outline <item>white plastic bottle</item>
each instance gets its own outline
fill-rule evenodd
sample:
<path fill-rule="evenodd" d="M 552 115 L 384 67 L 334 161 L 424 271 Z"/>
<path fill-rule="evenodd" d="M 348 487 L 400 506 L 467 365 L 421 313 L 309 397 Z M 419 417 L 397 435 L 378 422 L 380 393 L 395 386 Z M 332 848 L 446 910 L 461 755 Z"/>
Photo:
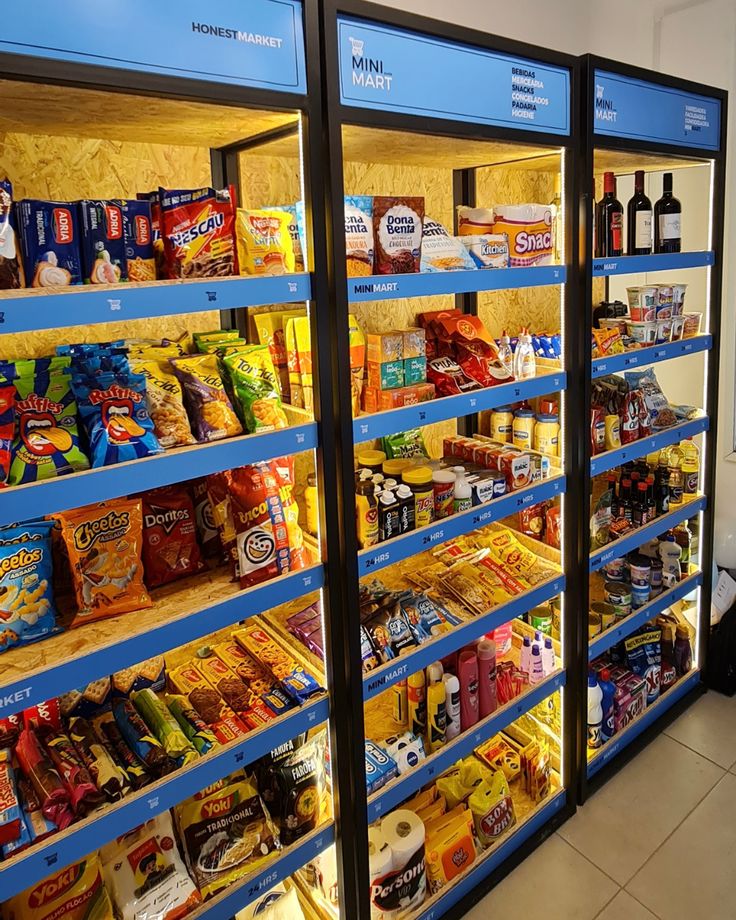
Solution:
<path fill-rule="evenodd" d="M 510 338 L 504 328 L 498 347 L 498 357 L 503 366 L 512 374 L 514 373 L 514 356 L 510 342 Z"/>
<path fill-rule="evenodd" d="M 533 349 L 531 336 L 525 329 L 519 336 L 517 347 L 514 356 L 514 375 L 517 380 L 530 378 L 536 376 L 536 363 Z"/>
<path fill-rule="evenodd" d="M 549 636 L 545 636 L 544 645 L 542 651 L 542 663 L 544 676 L 546 677 L 553 673 L 555 669 L 555 654 L 552 642 L 552 638 Z"/>
<path fill-rule="evenodd" d="M 528 675 L 531 673 L 531 652 L 532 650 L 530 637 L 526 635 L 523 637 L 520 656 L 520 670 Z"/>
<path fill-rule="evenodd" d="M 456 476 L 455 480 L 453 508 L 454 513 L 465 511 L 472 507 L 472 489 L 465 476 L 465 469 L 461 466 L 457 466 L 452 468 Z"/>
<path fill-rule="evenodd" d="M 461 729 L 460 708 L 460 684 L 457 676 L 446 672 L 443 676 L 445 688 L 446 734 L 447 741 L 453 740 L 459 734 Z"/>
<path fill-rule="evenodd" d="M 529 680 L 531 685 L 535 685 L 543 680 L 544 674 L 542 660 L 542 655 L 540 647 L 537 643 L 534 643 L 531 652 L 531 659 Z"/>
<path fill-rule="evenodd" d="M 587 728 L 587 744 L 590 749 L 598 749 L 602 744 L 602 727 L 603 715 L 602 702 L 603 692 L 599 684 L 595 674 L 591 671 L 588 677 L 588 705 Z"/>

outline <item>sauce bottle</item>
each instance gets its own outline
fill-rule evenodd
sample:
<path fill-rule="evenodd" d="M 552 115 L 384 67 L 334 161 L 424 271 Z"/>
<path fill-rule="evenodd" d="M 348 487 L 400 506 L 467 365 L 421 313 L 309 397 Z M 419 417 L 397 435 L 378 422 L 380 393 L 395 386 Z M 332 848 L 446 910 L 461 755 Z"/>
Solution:
<path fill-rule="evenodd" d="M 455 477 L 453 507 L 453 513 L 457 513 L 465 511 L 472 507 L 472 489 L 466 478 L 464 466 L 455 466 L 453 470 Z"/>
<path fill-rule="evenodd" d="M 639 439 L 640 435 L 639 428 L 639 408 L 635 393 L 629 390 L 624 397 L 621 413 L 620 436 L 622 444 L 628 444 Z"/>
<path fill-rule="evenodd" d="M 399 506 L 399 528 L 401 533 L 406 533 L 415 530 L 415 500 L 414 495 L 410 487 L 406 483 L 398 486 L 394 493 Z"/>
<path fill-rule="evenodd" d="M 374 485 L 370 479 L 362 479 L 356 487 L 356 523 L 358 543 L 361 550 L 379 543 L 379 533 L 377 503 L 374 491 Z"/>
<path fill-rule="evenodd" d="M 681 550 L 680 561 L 680 581 L 689 575 L 689 570 L 691 555 L 691 548 L 692 534 L 686 520 L 677 525 L 673 530 L 675 539 Z"/>

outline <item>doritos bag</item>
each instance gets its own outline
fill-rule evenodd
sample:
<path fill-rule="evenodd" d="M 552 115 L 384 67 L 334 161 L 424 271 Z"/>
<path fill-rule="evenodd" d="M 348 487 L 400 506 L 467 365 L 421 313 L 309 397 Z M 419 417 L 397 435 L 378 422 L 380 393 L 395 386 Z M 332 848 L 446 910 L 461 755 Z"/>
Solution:
<path fill-rule="evenodd" d="M 233 185 L 221 190 L 206 188 L 191 190 L 172 190 L 160 189 L 162 231 L 166 268 L 169 278 L 219 277 L 237 275 L 238 269 L 234 230 L 235 214 L 235 194 Z"/>
<path fill-rule="evenodd" d="M 143 509 L 143 557 L 146 581 L 150 589 L 199 572 L 205 568 L 197 539 L 195 512 L 192 500 L 185 486 L 181 483 L 145 492 L 142 497 Z"/>

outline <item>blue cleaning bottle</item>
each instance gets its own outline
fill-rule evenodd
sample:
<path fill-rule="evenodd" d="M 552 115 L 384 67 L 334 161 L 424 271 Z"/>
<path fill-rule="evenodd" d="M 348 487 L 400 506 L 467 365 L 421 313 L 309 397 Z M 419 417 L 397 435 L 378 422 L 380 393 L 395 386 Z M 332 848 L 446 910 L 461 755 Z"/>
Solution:
<path fill-rule="evenodd" d="M 599 673 L 599 685 L 602 691 L 602 697 L 601 704 L 603 716 L 602 721 L 601 732 L 602 740 L 605 742 L 611 739 L 615 733 L 614 712 L 614 698 L 616 687 L 611 680 L 609 669 L 602 669 Z"/>

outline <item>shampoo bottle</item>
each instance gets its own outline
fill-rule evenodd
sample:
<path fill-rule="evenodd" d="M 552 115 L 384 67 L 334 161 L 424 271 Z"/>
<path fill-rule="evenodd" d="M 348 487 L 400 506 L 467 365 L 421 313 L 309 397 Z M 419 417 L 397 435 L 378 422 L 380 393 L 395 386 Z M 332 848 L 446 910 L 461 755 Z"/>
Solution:
<path fill-rule="evenodd" d="M 544 645 L 542 651 L 542 659 L 543 673 L 545 677 L 549 676 L 555 669 L 555 654 L 551 636 L 545 636 Z"/>
<path fill-rule="evenodd" d="M 496 646 L 494 640 L 484 639 L 478 643 L 477 652 L 479 675 L 479 707 L 480 717 L 484 718 L 494 712 L 497 708 L 497 681 L 496 658 Z"/>
<path fill-rule="evenodd" d="M 528 675 L 531 675 L 531 641 L 529 635 L 524 635 L 522 642 L 520 657 L 520 670 Z"/>
<path fill-rule="evenodd" d="M 434 752 L 443 746 L 446 742 L 446 721 L 445 688 L 441 664 L 437 662 L 427 667 L 427 738 L 430 752 Z"/>
<path fill-rule="evenodd" d="M 416 735 L 423 738 L 426 732 L 427 720 L 425 677 L 425 671 L 421 670 L 407 677 L 407 701 L 409 730 Z"/>
<path fill-rule="evenodd" d="M 460 698 L 461 728 L 463 732 L 472 727 L 479 719 L 479 707 L 478 690 L 479 676 L 478 661 L 475 652 L 466 649 L 461 652 L 458 661 L 458 677 L 460 685 Z"/>
<path fill-rule="evenodd" d="M 532 647 L 531 657 L 530 674 L 529 676 L 530 684 L 535 685 L 543 680 L 544 675 L 540 645 L 535 642 Z"/>
<path fill-rule="evenodd" d="M 461 729 L 460 694 L 460 686 L 458 678 L 452 674 L 445 673 L 443 679 L 445 690 L 446 734 L 446 739 L 449 741 L 456 737 L 460 733 Z"/>

